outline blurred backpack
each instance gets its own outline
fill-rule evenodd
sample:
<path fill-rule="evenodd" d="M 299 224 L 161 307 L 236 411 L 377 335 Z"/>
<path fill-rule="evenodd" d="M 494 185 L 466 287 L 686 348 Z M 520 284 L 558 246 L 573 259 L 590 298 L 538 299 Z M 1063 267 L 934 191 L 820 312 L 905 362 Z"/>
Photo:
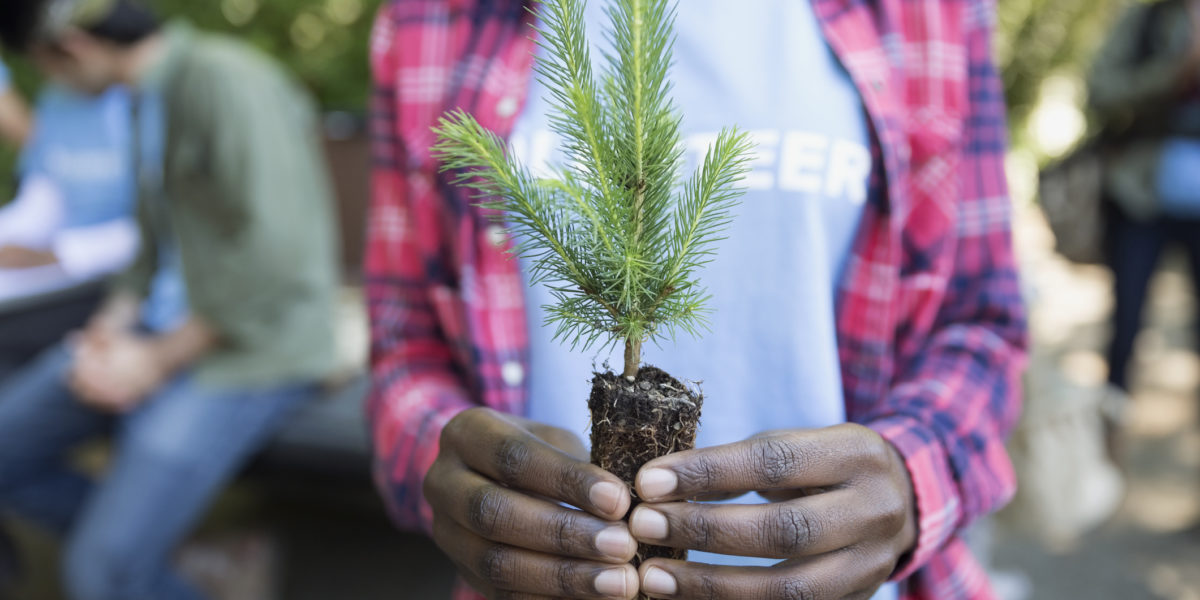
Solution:
<path fill-rule="evenodd" d="M 1098 139 L 1089 142 L 1040 173 L 1038 190 L 1041 207 L 1055 238 L 1055 250 L 1070 261 L 1080 264 L 1101 264 L 1105 262 L 1104 241 L 1106 226 L 1104 199 L 1104 143 Z"/>

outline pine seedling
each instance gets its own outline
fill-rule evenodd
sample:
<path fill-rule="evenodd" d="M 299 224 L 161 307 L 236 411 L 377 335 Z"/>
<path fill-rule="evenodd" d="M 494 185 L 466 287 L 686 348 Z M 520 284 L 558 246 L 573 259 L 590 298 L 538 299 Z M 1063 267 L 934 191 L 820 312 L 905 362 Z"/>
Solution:
<path fill-rule="evenodd" d="M 565 162 L 550 178 L 538 178 L 506 152 L 505 143 L 461 109 L 441 118 L 434 153 L 445 168 L 456 172 L 455 182 L 476 191 L 485 208 L 496 209 L 519 243 L 514 251 L 529 260 L 534 281 L 549 285 L 556 303 L 546 306 L 546 326 L 555 327 L 555 337 L 577 347 L 625 344 L 623 377 L 632 382 L 640 372 L 642 344 L 685 332 L 695 336 L 707 325 L 706 292 L 696 279 L 697 271 L 711 260 L 741 194 L 740 182 L 748 171 L 752 148 L 747 135 L 732 127 L 722 130 L 695 171 L 680 185 L 683 156 L 679 114 L 670 96 L 668 73 L 672 59 L 675 7 L 667 0 L 612 0 L 606 10 L 611 21 L 601 71 L 594 74 L 590 48 L 584 32 L 584 0 L 544 0 L 539 3 L 541 55 L 535 72 L 551 95 L 550 127 L 562 138 Z"/>

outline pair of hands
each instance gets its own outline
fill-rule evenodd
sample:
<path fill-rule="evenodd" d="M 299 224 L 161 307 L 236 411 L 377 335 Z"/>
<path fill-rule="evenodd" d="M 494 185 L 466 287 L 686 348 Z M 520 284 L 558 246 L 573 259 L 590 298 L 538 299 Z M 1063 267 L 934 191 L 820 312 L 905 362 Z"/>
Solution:
<path fill-rule="evenodd" d="M 161 360 L 153 339 L 95 321 L 75 339 L 75 360 L 69 375 L 69 384 L 83 403 L 101 411 L 119 414 L 133 410 L 150 394 L 161 386 L 169 376 L 169 370 Z"/>
<path fill-rule="evenodd" d="M 57 264 L 59 259 L 53 252 L 33 249 L 24 246 L 0 244 L 0 269 L 25 269 Z"/>
<path fill-rule="evenodd" d="M 621 521 L 631 506 L 631 492 L 618 478 L 588 463 L 581 442 L 570 432 L 478 407 L 461 413 L 444 428 L 438 457 L 425 480 L 425 495 L 434 510 L 433 538 L 471 585 L 491 598 L 520 599 L 561 598 L 633 598 L 640 592 L 658 598 L 751 599 L 770 598 L 869 599 L 916 543 L 916 518 L 911 481 L 898 452 L 875 432 L 861 426 L 846 425 L 825 429 L 770 432 L 740 443 L 674 454 L 648 463 L 637 475 L 637 494 L 645 501 L 632 512 L 628 526 Z M 732 555 L 782 559 L 774 567 L 728 567 L 652 558 L 636 570 L 630 563 L 639 542 Z M 711 505 L 687 501 L 738 496 L 753 490 L 771 502 L 760 505 Z"/>
<path fill-rule="evenodd" d="M 200 316 L 191 315 L 171 331 L 152 336 L 138 334 L 132 330 L 139 314 L 140 298 L 126 293 L 117 293 L 107 301 L 85 330 L 75 337 L 75 362 L 69 376 L 71 386 L 84 403 L 106 412 L 123 413 L 134 409 L 178 372 L 199 361 L 219 344 L 219 333 Z"/>

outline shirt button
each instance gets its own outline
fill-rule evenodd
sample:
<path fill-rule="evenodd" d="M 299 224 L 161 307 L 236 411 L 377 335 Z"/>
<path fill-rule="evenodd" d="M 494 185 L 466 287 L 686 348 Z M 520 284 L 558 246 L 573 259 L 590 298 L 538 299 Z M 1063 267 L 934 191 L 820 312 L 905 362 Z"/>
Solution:
<path fill-rule="evenodd" d="M 498 116 L 506 119 L 516 114 L 518 107 L 518 101 L 516 97 L 512 96 L 505 96 L 497 103 L 496 110 Z"/>
<path fill-rule="evenodd" d="M 507 241 L 508 237 L 504 227 L 500 225 L 491 225 L 486 228 L 485 234 L 488 243 L 497 248 L 502 248 Z"/>
<path fill-rule="evenodd" d="M 511 387 L 515 387 L 521 384 L 524 380 L 524 368 L 519 362 L 515 361 L 504 362 L 501 368 L 501 374 L 502 378 L 507 385 Z"/>

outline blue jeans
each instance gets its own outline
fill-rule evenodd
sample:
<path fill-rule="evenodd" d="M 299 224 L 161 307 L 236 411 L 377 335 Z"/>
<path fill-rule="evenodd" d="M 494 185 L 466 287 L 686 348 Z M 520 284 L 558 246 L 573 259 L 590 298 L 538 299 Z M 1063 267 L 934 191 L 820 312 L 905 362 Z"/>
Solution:
<path fill-rule="evenodd" d="M 61 346 L 51 350 L 0 386 L 0 510 L 35 523 L 65 539 L 64 583 L 72 600 L 201 600 L 203 596 L 172 572 L 169 555 L 191 529 L 216 495 L 256 449 L 262 445 L 292 408 L 311 395 L 312 384 L 288 384 L 249 389 L 209 387 L 183 374 L 168 383 L 131 414 L 117 417 L 92 410 L 79 403 L 64 381 L 72 356 Z M 110 432 L 113 436 L 113 462 L 101 480 L 95 482 L 68 466 L 68 453 L 77 445 Z"/>

